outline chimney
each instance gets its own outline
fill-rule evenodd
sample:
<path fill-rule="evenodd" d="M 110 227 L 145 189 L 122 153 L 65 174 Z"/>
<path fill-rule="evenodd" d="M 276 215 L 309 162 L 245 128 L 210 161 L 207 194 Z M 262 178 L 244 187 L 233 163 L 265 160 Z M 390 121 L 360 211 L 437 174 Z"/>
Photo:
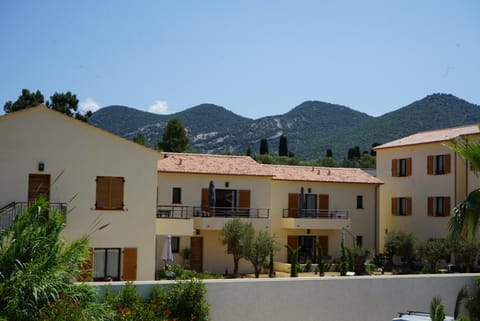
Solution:
<path fill-rule="evenodd" d="M 314 172 L 315 168 L 314 170 L 314 166 L 313 165 L 311 171 Z"/>
<path fill-rule="evenodd" d="M 318 169 L 317 174 L 318 175 L 320 175 L 320 171 L 321 173 L 320 169 Z"/>
<path fill-rule="evenodd" d="M 329 176 L 331 174 L 331 170 L 329 168 L 328 173 Z"/>
<path fill-rule="evenodd" d="M 179 161 L 178 165 L 182 165 L 182 159 L 179 159 Z"/>

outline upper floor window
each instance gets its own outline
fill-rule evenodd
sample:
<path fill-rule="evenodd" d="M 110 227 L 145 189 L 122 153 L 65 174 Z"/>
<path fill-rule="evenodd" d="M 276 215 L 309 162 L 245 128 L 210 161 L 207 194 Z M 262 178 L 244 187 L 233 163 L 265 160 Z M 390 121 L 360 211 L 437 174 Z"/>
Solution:
<path fill-rule="evenodd" d="M 428 216 L 436 216 L 440 217 L 449 216 L 450 214 L 450 197 L 446 197 L 440 196 L 442 197 L 429 197 L 428 200 Z"/>
<path fill-rule="evenodd" d="M 356 207 L 357 209 L 361 209 L 365 208 L 363 206 L 363 196 L 361 195 L 357 195 L 356 200 Z"/>
<path fill-rule="evenodd" d="M 429 155 L 427 159 L 427 171 L 428 175 L 441 175 L 450 173 L 451 169 L 451 158 L 450 154 L 446 154 L 442 155 Z"/>
<path fill-rule="evenodd" d="M 173 187 L 172 192 L 172 203 L 175 204 L 180 204 L 182 202 L 181 199 L 181 188 L 177 187 Z"/>
<path fill-rule="evenodd" d="M 402 177 L 411 176 L 412 172 L 412 159 L 410 158 L 404 158 L 402 159 L 392 159 L 392 176 L 395 177 Z"/>
<path fill-rule="evenodd" d="M 392 215 L 403 216 L 410 216 L 412 213 L 412 199 L 409 197 L 401 197 L 397 198 L 392 198 Z"/>
<path fill-rule="evenodd" d="M 124 210 L 124 185 L 125 181 L 123 177 L 97 176 L 96 181 L 96 195 L 95 210 Z"/>

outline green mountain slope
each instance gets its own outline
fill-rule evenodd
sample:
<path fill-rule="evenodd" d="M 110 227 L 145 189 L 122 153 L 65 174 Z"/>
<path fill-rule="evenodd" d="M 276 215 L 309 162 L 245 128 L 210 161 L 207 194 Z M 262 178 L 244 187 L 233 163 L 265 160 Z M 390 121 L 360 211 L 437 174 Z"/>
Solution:
<path fill-rule="evenodd" d="M 306 101 L 282 115 L 270 116 L 254 120 L 239 116 L 222 107 L 211 104 L 202 104 L 171 115 L 158 115 L 122 106 L 111 106 L 100 109 L 90 118 L 90 123 L 130 139 L 141 133 L 145 136 L 151 145 L 162 138 L 163 129 L 168 120 L 175 117 L 180 119 L 186 128 L 189 136 L 191 149 L 202 153 L 217 153 L 230 152 L 244 154 L 249 145 L 255 154 L 259 148 L 259 143 L 262 138 L 268 138 L 271 153 L 278 152 L 278 143 L 280 135 L 287 134 L 289 150 L 302 159 L 317 159 L 324 156 L 328 148 L 332 150 L 336 159 L 345 158 L 349 147 L 358 146 L 363 150 L 369 150 L 373 142 L 382 143 L 421 131 L 458 126 L 480 122 L 480 106 L 469 103 L 452 95 L 444 94 L 433 94 L 390 113 L 377 117 L 373 117 L 344 106 L 316 101 Z"/>

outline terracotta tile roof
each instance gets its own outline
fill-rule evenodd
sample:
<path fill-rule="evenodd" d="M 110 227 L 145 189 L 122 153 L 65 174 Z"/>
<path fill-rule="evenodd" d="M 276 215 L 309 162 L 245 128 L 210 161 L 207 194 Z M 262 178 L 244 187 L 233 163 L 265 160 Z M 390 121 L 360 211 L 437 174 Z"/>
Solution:
<path fill-rule="evenodd" d="M 480 133 L 479 127 L 476 123 L 475 125 L 471 125 L 458 127 L 449 128 L 437 130 L 421 132 L 386 143 L 375 147 L 374 150 L 405 146 L 420 144 L 439 142 L 445 142 L 464 135 L 471 135 Z"/>
<path fill-rule="evenodd" d="M 171 153 L 162 153 L 163 157 L 158 162 L 158 172 L 193 173 L 200 174 L 215 174 L 234 175 L 257 176 L 272 176 L 271 172 L 263 166 L 255 161 L 251 157 L 245 156 L 215 155 L 205 154 Z"/>
<path fill-rule="evenodd" d="M 274 176 L 273 179 L 276 180 L 322 182 L 343 183 L 382 184 L 384 183 L 379 179 L 358 168 L 331 168 L 323 167 L 301 166 L 273 165 L 263 165 L 271 170 Z"/>

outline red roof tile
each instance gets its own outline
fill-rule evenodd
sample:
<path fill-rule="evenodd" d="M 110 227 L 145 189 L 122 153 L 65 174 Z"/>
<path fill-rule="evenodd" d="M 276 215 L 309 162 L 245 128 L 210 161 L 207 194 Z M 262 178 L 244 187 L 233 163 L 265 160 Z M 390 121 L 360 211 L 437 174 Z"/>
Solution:
<path fill-rule="evenodd" d="M 250 157 L 246 156 L 215 155 L 205 154 L 171 153 L 167 153 L 163 153 L 163 158 L 158 161 L 158 172 L 165 172 L 189 173 L 206 174 L 244 175 L 248 176 L 272 176 L 271 172 Z"/>
<path fill-rule="evenodd" d="M 442 142 L 446 142 L 454 139 L 460 136 L 469 135 L 479 134 L 480 132 L 479 126 L 475 124 L 476 125 L 471 125 L 437 130 L 421 132 L 396 140 L 375 147 L 374 150 L 405 146 L 421 144 L 429 143 Z"/>
<path fill-rule="evenodd" d="M 303 166 L 272 165 L 271 165 L 262 165 L 272 170 L 274 175 L 273 179 L 277 180 L 300 181 L 320 182 L 343 183 L 352 183 L 375 184 L 383 184 L 383 182 L 377 178 L 358 168 L 329 168 L 325 167 Z"/>

